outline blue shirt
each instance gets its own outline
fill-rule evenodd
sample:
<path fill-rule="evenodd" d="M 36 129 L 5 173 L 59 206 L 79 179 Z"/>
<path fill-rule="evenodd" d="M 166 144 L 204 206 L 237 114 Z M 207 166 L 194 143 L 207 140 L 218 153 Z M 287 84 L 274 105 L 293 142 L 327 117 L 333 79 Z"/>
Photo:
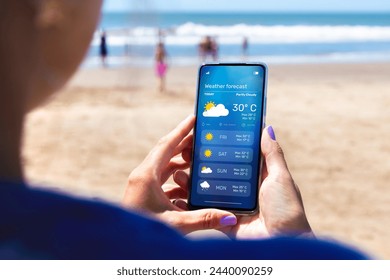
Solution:
<path fill-rule="evenodd" d="M 367 259 L 365 255 L 353 249 L 343 245 L 319 240 L 288 237 L 271 238 L 254 241 L 207 240 L 197 241 L 188 240 L 175 230 L 159 222 L 141 216 L 112 205 L 101 202 L 71 197 L 48 191 L 30 188 L 22 184 L 0 182 L 0 259 L 74 259 L 78 260 L 87 259 L 198 259 L 269 259 L 273 260 L 286 259 Z"/>

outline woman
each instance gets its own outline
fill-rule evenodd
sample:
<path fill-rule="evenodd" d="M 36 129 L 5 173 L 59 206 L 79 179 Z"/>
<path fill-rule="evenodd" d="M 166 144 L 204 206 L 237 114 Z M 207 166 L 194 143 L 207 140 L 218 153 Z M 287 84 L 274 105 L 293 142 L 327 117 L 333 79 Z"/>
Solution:
<path fill-rule="evenodd" d="M 187 211 L 184 202 L 180 200 L 185 195 L 188 177 L 183 171 L 189 166 L 188 155 L 191 149 L 192 137 L 190 133 L 194 123 L 194 116 L 190 116 L 160 141 L 141 164 L 130 175 L 122 205 L 129 210 L 99 202 L 76 198 L 30 187 L 24 178 L 23 163 L 20 156 L 24 118 L 27 113 L 38 106 L 64 85 L 80 64 L 88 48 L 100 14 L 101 0 L 72 1 L 62 0 L 15 1 L 11 0 L 1 0 L 0 5 L 0 30 L 7 30 L 0 43 L 0 82 L 1 86 L 0 107 L 0 258 L 5 259 L 235 259 L 295 259 L 365 258 L 359 253 L 337 245 L 315 240 L 305 214 L 299 191 L 290 174 L 272 128 L 268 127 L 263 135 L 262 150 L 265 161 L 265 172 L 260 188 L 259 202 L 262 208 L 255 216 L 237 217 L 231 213 L 215 209 Z M 237 242 L 222 240 L 188 241 L 182 234 L 205 228 L 211 228 L 223 231 L 235 239 L 257 239 L 257 241 L 243 241 Z M 177 184 L 165 192 L 160 188 L 172 174 Z M 273 238 L 281 235 L 304 236 L 311 237 L 307 239 L 284 238 Z M 173 204 L 170 199 L 179 199 L 180 204 Z M 176 155 L 183 155 L 178 161 Z"/>

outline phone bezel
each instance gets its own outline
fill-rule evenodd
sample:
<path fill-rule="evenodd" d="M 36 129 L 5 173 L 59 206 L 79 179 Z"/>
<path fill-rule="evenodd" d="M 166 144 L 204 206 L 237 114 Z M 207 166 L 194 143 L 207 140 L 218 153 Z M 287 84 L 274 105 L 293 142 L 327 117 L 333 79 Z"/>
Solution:
<path fill-rule="evenodd" d="M 197 126 L 197 115 L 199 103 L 200 86 L 201 78 L 202 68 L 208 66 L 214 66 L 218 67 L 223 66 L 261 66 L 264 70 L 263 94 L 262 103 L 262 107 L 263 113 L 261 117 L 262 119 L 261 121 L 262 123 L 260 131 L 260 136 L 262 135 L 265 124 L 266 115 L 267 95 L 268 69 L 267 64 L 260 62 L 258 63 L 210 63 L 204 64 L 200 66 L 198 71 L 197 92 L 195 106 L 195 115 L 196 119 L 195 121 L 194 132 L 193 151 L 191 157 L 193 163 L 194 156 L 195 142 L 195 138 Z M 193 165 L 191 165 L 190 170 L 190 177 L 189 184 L 188 205 L 190 210 L 204 209 L 207 208 L 214 208 L 229 211 L 239 215 L 249 215 L 257 213 L 259 209 L 258 198 L 253 209 L 240 209 L 228 207 L 212 206 L 214 207 L 204 206 L 196 206 L 191 203 L 192 183 L 192 178 L 194 170 Z M 263 165 L 263 158 L 260 145 L 261 137 L 258 144 L 260 153 L 259 158 L 259 177 L 261 177 Z M 258 182 L 258 186 L 256 189 L 256 198 L 259 194 L 259 185 L 261 178 L 259 178 Z"/>

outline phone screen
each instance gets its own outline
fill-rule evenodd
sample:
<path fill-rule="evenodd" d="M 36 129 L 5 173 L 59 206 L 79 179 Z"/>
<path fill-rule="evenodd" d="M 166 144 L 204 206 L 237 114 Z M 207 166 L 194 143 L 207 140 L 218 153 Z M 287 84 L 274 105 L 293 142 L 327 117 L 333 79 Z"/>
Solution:
<path fill-rule="evenodd" d="M 252 212 L 256 210 L 261 159 L 260 140 L 265 121 L 266 87 L 267 67 L 263 64 L 207 64 L 200 67 L 198 85 L 198 92 L 196 106 L 196 121 L 194 131 L 194 142 L 190 185 L 189 204 L 192 209 L 207 208 L 216 208 L 242 212 Z"/>

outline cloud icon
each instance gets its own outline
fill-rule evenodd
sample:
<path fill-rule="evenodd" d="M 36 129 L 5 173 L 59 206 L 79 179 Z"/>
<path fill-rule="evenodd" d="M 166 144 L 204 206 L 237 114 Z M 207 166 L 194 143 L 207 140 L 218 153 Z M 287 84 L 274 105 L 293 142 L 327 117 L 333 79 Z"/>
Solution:
<path fill-rule="evenodd" d="M 206 181 L 205 181 L 200 184 L 200 185 L 202 189 L 209 189 L 210 188 L 210 184 Z"/>
<path fill-rule="evenodd" d="M 207 167 L 208 168 L 202 168 L 201 173 L 204 174 L 209 174 L 213 172 L 211 168 Z"/>
<path fill-rule="evenodd" d="M 218 105 L 211 107 L 210 109 L 203 112 L 203 116 L 206 117 L 218 117 L 225 116 L 229 115 L 229 110 L 225 108 L 226 107 L 222 104 L 218 104 Z"/>

